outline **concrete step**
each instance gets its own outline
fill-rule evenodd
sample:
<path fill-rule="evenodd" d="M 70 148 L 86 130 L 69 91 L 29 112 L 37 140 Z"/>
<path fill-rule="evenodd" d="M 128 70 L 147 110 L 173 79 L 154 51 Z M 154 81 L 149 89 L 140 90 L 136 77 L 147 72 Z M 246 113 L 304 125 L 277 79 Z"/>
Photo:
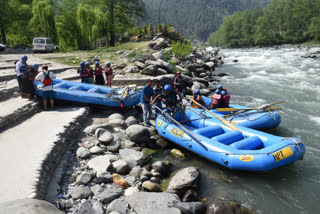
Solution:
<path fill-rule="evenodd" d="M 62 156 L 68 148 L 68 146 L 72 145 L 81 133 L 80 125 L 85 121 L 88 115 L 88 110 L 84 108 L 59 108 L 54 111 L 41 112 L 35 115 L 31 118 L 18 125 L 0 133 L 0 169 L 1 173 L 0 180 L 0 203 L 17 199 L 34 198 L 43 199 L 46 193 L 47 187 L 50 181 L 54 171 Z"/>

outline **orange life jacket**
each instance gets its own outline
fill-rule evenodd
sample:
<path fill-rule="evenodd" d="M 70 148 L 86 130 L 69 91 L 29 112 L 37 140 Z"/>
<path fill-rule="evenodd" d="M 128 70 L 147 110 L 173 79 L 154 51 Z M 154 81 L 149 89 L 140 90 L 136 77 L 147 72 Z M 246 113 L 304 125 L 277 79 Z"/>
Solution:
<path fill-rule="evenodd" d="M 220 103 L 222 96 L 219 94 L 214 94 L 212 97 L 212 103 L 210 104 L 214 105 L 218 105 Z"/>

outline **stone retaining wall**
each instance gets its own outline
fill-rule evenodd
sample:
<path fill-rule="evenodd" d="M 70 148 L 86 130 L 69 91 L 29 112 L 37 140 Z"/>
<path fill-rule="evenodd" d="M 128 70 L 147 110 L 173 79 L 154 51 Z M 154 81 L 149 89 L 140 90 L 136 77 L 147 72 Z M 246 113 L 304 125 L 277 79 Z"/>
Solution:
<path fill-rule="evenodd" d="M 57 140 L 53 143 L 51 148 L 43 158 L 43 161 L 38 166 L 36 178 L 33 185 L 33 192 L 27 198 L 40 199 L 44 199 L 46 195 L 48 186 L 55 171 L 55 170 L 66 151 L 74 144 L 80 135 L 82 130 L 82 125 L 87 121 L 87 117 L 89 113 L 89 109 L 84 107 L 82 112 L 74 118 L 72 122 L 70 122 L 68 126 L 64 127 L 64 131 L 57 136 Z"/>

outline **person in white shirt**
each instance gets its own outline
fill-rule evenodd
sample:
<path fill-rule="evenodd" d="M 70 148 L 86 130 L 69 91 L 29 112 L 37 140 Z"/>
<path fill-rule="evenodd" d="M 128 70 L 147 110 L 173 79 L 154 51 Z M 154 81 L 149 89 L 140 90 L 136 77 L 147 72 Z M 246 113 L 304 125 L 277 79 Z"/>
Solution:
<path fill-rule="evenodd" d="M 48 67 L 47 65 L 43 65 L 42 68 L 42 72 L 41 72 L 36 76 L 35 80 L 42 82 L 43 86 L 42 90 L 43 94 L 42 98 L 45 112 L 47 109 L 47 101 L 49 98 L 51 109 L 52 110 L 53 110 L 54 104 L 54 93 L 53 89 L 52 80 L 56 78 L 53 72 L 48 71 Z"/>
<path fill-rule="evenodd" d="M 17 75 L 17 79 L 19 88 L 21 90 L 22 81 L 22 77 L 27 71 L 27 66 L 28 68 L 27 62 L 28 58 L 27 56 L 23 56 L 16 64 L 15 70 Z"/>

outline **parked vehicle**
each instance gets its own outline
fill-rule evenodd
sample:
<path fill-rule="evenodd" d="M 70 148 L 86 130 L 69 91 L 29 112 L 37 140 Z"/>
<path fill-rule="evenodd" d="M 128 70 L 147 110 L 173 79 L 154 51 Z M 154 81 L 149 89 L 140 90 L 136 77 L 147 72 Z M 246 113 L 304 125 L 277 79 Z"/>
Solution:
<path fill-rule="evenodd" d="M 54 46 L 50 38 L 44 37 L 35 37 L 33 41 L 33 49 L 32 49 L 34 53 L 39 52 L 53 52 L 54 48 Z"/>
<path fill-rule="evenodd" d="M 5 45 L 0 43 L 0 52 L 5 51 L 6 50 L 6 46 Z"/>

